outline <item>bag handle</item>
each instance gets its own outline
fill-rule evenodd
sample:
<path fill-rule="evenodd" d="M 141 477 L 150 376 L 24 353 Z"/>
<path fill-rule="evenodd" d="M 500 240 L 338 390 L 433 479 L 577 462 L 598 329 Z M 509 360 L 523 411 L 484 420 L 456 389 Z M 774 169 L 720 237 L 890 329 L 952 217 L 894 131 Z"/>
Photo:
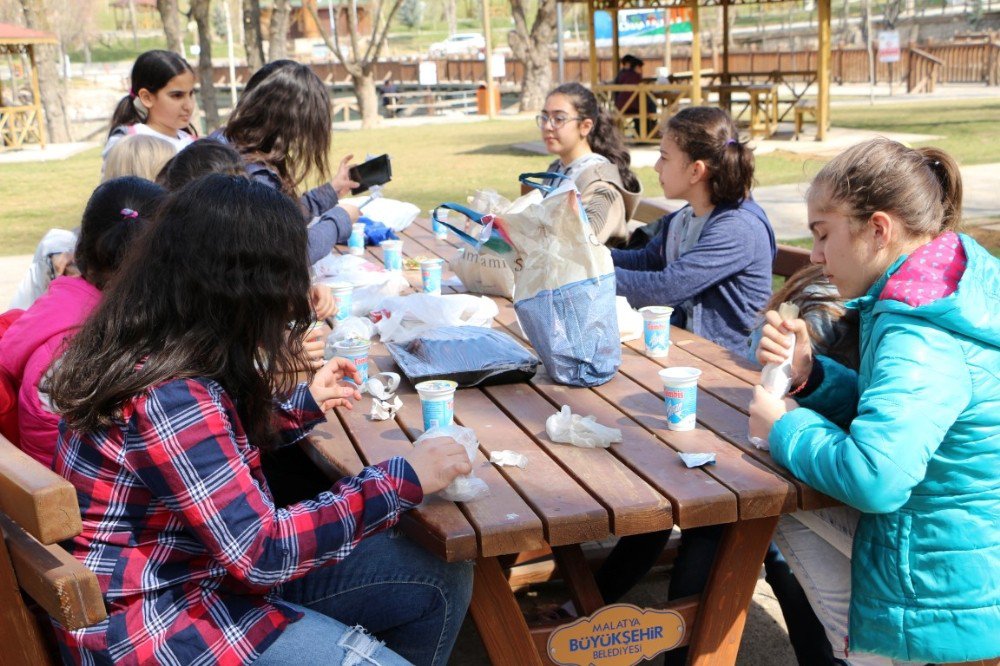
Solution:
<path fill-rule="evenodd" d="M 541 182 L 537 182 L 532 179 L 557 180 L 571 180 L 567 175 L 553 172 L 530 172 L 519 175 L 519 182 L 525 185 L 542 191 L 546 193 L 550 193 L 558 187 L 554 185 L 547 185 Z"/>
<path fill-rule="evenodd" d="M 481 213 L 457 203 L 442 203 L 432 210 L 432 218 L 440 224 L 454 232 L 460 239 L 474 247 L 477 253 L 490 238 L 492 234 L 492 220 L 493 216 Z M 437 214 L 438 209 L 453 210 L 465 216 L 483 227 L 475 237 L 447 221 L 438 219 Z M 484 218 L 490 219 L 484 225 Z"/>

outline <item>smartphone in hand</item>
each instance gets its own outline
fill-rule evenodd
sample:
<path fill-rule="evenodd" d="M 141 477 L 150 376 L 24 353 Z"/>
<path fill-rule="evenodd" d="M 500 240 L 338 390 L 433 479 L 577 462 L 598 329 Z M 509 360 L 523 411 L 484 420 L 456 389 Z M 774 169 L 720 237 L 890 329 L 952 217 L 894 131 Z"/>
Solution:
<path fill-rule="evenodd" d="M 351 180 L 360 183 L 358 187 L 352 188 L 351 193 L 356 195 L 367 190 L 376 185 L 382 185 L 391 181 L 391 166 L 388 154 L 383 154 L 351 168 L 349 174 Z"/>

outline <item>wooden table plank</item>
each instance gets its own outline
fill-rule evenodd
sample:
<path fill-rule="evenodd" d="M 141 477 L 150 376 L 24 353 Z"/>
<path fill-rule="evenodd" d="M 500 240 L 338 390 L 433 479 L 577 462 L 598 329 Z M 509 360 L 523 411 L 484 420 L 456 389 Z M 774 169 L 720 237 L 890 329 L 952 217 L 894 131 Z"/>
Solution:
<path fill-rule="evenodd" d="M 492 434 L 484 429 L 471 426 L 475 430 L 480 443 L 480 450 L 473 464 L 476 475 L 487 483 L 490 489 L 490 497 L 458 504 L 478 535 L 480 555 L 486 557 L 535 549 L 544 546 L 543 526 L 541 520 L 504 477 L 488 460 L 483 454 L 487 447 L 496 447 L 492 442 Z M 404 376 L 397 392 L 405 407 L 396 415 L 395 423 L 414 440 L 422 434 L 422 420 L 419 397 Z M 382 371 L 400 372 L 383 345 L 377 342 L 370 354 L 370 361 Z M 476 389 L 457 391 L 455 402 L 457 406 L 463 402 L 466 395 L 479 393 Z"/>
<path fill-rule="evenodd" d="M 455 503 L 441 499 L 435 495 L 425 499 L 421 505 L 405 514 L 400 526 L 410 537 L 447 561 L 455 561 L 473 559 L 479 554 L 475 530 Z M 346 433 L 365 464 L 373 464 L 397 455 L 404 455 L 412 448 L 412 442 L 393 420 L 385 421 L 370 421 L 364 409 L 344 410 L 339 408 L 336 412 Z"/>
<path fill-rule="evenodd" d="M 756 384 L 759 380 L 760 368 L 749 360 L 728 350 L 723 349 L 711 342 L 673 325 L 670 334 L 671 340 L 676 347 L 681 348 L 700 358 L 708 360 L 713 365 L 752 384 Z"/>
<path fill-rule="evenodd" d="M 731 522 L 737 520 L 737 496 L 701 469 L 690 469 L 684 466 L 663 465 L 665 452 L 674 455 L 663 443 L 593 391 L 572 390 L 556 384 L 543 372 L 532 381 L 536 388 L 556 404 L 567 404 L 575 414 L 594 415 L 599 423 L 621 429 L 623 442 L 611 446 L 610 451 L 671 501 L 673 521 L 683 528 Z"/>
<path fill-rule="evenodd" d="M 611 531 L 619 536 L 669 529 L 672 525 L 670 504 L 664 497 L 607 450 L 600 448 L 584 448 L 551 442 L 546 432 L 545 421 L 557 411 L 556 407 L 528 385 L 520 384 L 506 384 L 483 388 L 485 392 L 545 450 L 604 506 L 611 518 Z"/>
<path fill-rule="evenodd" d="M 523 454 L 529 459 L 525 471 L 515 467 L 505 467 L 498 469 L 541 519 L 545 530 L 545 541 L 554 546 L 604 539 L 610 535 L 610 521 L 607 511 L 534 441 L 511 421 L 482 390 L 471 389 L 458 392 L 455 405 L 456 421 L 477 431 L 483 451 L 512 450 Z"/>

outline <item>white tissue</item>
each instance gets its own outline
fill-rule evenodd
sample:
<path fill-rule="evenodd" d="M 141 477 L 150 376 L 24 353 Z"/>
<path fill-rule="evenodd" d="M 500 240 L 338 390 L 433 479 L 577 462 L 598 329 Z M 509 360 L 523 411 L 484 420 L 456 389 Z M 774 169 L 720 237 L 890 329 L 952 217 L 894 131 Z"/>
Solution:
<path fill-rule="evenodd" d="M 482 498 L 489 494 L 489 488 L 485 481 L 479 478 L 473 473 L 456 477 L 445 489 L 439 492 L 440 496 L 445 499 L 458 502 L 467 502 Z M 426 431 L 413 443 L 416 447 L 426 440 L 437 437 L 451 437 L 465 448 L 469 458 L 470 463 L 474 462 L 478 446 L 478 442 L 473 429 L 451 424 L 444 426 L 435 426 Z"/>
<path fill-rule="evenodd" d="M 397 373 L 386 372 L 376 374 L 368 379 L 365 385 L 366 390 L 372 397 L 372 403 L 369 417 L 374 421 L 382 421 L 394 418 L 397 412 L 402 408 L 403 404 L 399 397 L 395 396 L 395 390 L 399 387 L 400 377 Z"/>
<path fill-rule="evenodd" d="M 790 389 L 792 380 L 792 353 L 781 364 L 767 363 L 761 373 L 760 385 L 770 394 L 779 399 L 784 398 Z M 798 317 L 799 311 L 798 306 L 792 303 L 784 302 L 778 308 L 778 313 L 782 320 L 794 319 Z M 749 440 L 752 445 L 759 449 L 769 451 L 769 443 L 767 439 L 750 435 Z M 795 341 L 795 335 L 791 334 L 791 346 L 794 351 Z"/>
<path fill-rule="evenodd" d="M 394 396 L 391 400 L 382 400 L 377 398 L 373 398 L 371 408 L 369 415 L 372 421 L 382 421 L 394 418 L 397 412 L 402 408 L 403 404 L 399 397 Z"/>
<path fill-rule="evenodd" d="M 558 443 L 565 443 L 584 448 L 608 448 L 613 442 L 622 442 L 622 435 L 619 429 L 610 428 L 597 423 L 593 415 L 583 417 L 573 414 L 568 406 L 563 405 L 561 411 L 549 417 L 546 421 L 546 432 L 552 441 Z"/>
<path fill-rule="evenodd" d="M 716 464 L 716 453 L 687 453 L 679 452 L 678 454 L 684 463 L 689 468 L 694 468 L 710 464 Z"/>
<path fill-rule="evenodd" d="M 525 470 L 528 463 L 528 459 L 525 455 L 515 451 L 509 450 L 502 450 L 500 451 L 494 451 L 490 453 L 490 463 L 500 466 L 515 466 Z"/>

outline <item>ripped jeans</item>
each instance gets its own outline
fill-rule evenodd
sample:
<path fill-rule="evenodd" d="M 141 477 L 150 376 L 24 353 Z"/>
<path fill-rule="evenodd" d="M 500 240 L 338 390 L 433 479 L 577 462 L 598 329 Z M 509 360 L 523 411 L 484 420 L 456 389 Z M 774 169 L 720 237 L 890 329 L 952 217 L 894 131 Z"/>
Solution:
<path fill-rule="evenodd" d="M 395 666 L 410 663 L 420 666 L 437 666 L 446 664 L 470 602 L 472 586 L 472 562 L 446 563 L 394 530 L 376 534 L 362 541 L 354 552 L 342 562 L 322 567 L 302 578 L 282 586 L 280 598 L 306 612 L 304 619 L 290 625 L 256 662 L 255 666 L 330 664 Z"/>

